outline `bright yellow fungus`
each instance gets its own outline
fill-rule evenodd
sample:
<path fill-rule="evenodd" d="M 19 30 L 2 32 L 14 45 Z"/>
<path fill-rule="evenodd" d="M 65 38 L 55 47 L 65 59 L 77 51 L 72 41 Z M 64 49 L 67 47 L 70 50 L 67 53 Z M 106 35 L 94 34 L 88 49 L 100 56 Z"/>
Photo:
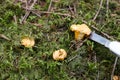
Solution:
<path fill-rule="evenodd" d="M 34 39 L 27 36 L 26 36 L 22 38 L 21 42 L 22 46 L 23 44 L 24 46 L 30 48 L 28 47 L 33 47 L 35 43 Z"/>
<path fill-rule="evenodd" d="M 64 60 L 67 56 L 67 54 L 65 50 L 64 49 L 60 49 L 53 52 L 53 59 L 59 61 L 60 61 Z"/>
<path fill-rule="evenodd" d="M 114 77 L 113 75 L 113 80 L 119 80 L 120 78 L 120 77 L 115 75 Z"/>
<path fill-rule="evenodd" d="M 87 37 L 88 36 L 90 35 L 91 31 L 87 25 L 85 24 L 80 24 L 82 25 L 77 24 L 73 24 L 72 26 L 71 24 L 70 30 L 73 31 L 74 31 L 75 35 L 75 39 L 78 40 L 82 40 L 86 34 Z"/>

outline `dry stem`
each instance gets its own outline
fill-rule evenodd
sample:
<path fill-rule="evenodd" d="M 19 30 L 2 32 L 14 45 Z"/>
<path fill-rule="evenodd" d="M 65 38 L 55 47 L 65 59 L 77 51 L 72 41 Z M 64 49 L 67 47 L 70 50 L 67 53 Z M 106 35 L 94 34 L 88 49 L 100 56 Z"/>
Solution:
<path fill-rule="evenodd" d="M 93 21 L 95 21 L 102 7 L 103 1 L 104 0 L 101 0 L 100 3 L 99 9 L 98 10 L 93 19 Z"/>
<path fill-rule="evenodd" d="M 112 77 L 113 79 L 115 69 L 116 67 L 117 62 L 119 57 L 116 57 L 115 60 L 112 71 L 111 76 L 111 80 L 113 80 Z"/>
<path fill-rule="evenodd" d="M 27 8 L 26 11 L 26 12 L 20 23 L 22 23 L 26 20 L 29 15 L 31 11 L 27 11 Z M 34 5 L 37 1 L 38 0 L 34 0 L 34 1 L 30 7 L 28 8 L 31 9 L 32 9 Z M 26 2 L 26 8 L 28 7 Z"/>

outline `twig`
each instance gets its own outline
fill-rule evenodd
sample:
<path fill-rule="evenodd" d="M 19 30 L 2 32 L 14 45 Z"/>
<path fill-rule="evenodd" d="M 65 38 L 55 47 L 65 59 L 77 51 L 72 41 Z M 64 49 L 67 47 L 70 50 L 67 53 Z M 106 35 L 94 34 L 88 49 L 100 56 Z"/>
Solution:
<path fill-rule="evenodd" d="M 0 34 L 0 38 L 6 39 L 6 40 L 10 41 L 10 39 L 4 35 L 2 34 Z"/>
<path fill-rule="evenodd" d="M 17 18 L 15 14 L 13 17 L 16 24 L 17 24 Z"/>
<path fill-rule="evenodd" d="M 99 80 L 100 76 L 100 73 L 98 69 L 97 78 L 96 80 Z"/>
<path fill-rule="evenodd" d="M 107 34 L 101 31 L 101 33 L 109 39 L 114 40 L 116 40 L 111 36 L 110 36 Z"/>
<path fill-rule="evenodd" d="M 75 0 L 74 4 L 73 2 L 73 7 L 75 15 L 76 16 L 78 16 L 77 9 L 79 1 L 77 0 Z"/>
<path fill-rule="evenodd" d="M 29 0 L 28 3 L 29 4 L 30 4 L 32 0 Z"/>
<path fill-rule="evenodd" d="M 23 3 L 26 3 L 26 1 L 24 0 L 16 0 Z"/>
<path fill-rule="evenodd" d="M 54 14 L 64 16 L 73 17 L 73 18 L 75 17 L 67 13 L 60 13 L 52 12 L 40 11 L 40 13 L 50 14 Z"/>
<path fill-rule="evenodd" d="M 48 13 L 51 9 L 52 3 L 52 0 L 51 0 L 48 8 Z"/>
<path fill-rule="evenodd" d="M 40 28 L 41 26 L 42 28 L 42 25 L 37 23 L 34 23 L 32 24 Z"/>
<path fill-rule="evenodd" d="M 96 69 L 97 73 L 96 80 L 99 80 L 100 76 L 99 69 L 98 68 L 98 64 L 97 66 L 97 71 Z M 97 52 L 93 51 L 94 55 L 93 59 L 94 57 L 94 63 L 97 64 L 97 58 L 96 53 Z"/>
<path fill-rule="evenodd" d="M 78 57 L 78 54 L 76 55 L 67 61 L 67 63 L 69 63 L 73 60 Z"/>
<path fill-rule="evenodd" d="M 75 14 L 72 9 L 70 5 L 69 4 L 69 9 L 72 15 L 74 15 Z"/>
<path fill-rule="evenodd" d="M 102 7 L 103 1 L 104 0 L 101 0 L 100 3 L 99 9 L 98 10 L 93 19 L 93 21 L 95 21 Z"/>
<path fill-rule="evenodd" d="M 113 79 L 115 69 L 116 67 L 117 62 L 119 57 L 116 57 L 115 60 L 112 71 L 111 76 L 111 80 L 113 80 L 112 77 Z"/>
<path fill-rule="evenodd" d="M 63 13 L 55 12 L 41 11 L 35 9 L 31 9 L 23 7 L 21 8 L 26 9 L 31 12 L 39 16 L 40 18 L 41 16 L 41 14 L 54 14 L 64 16 L 75 18 L 75 16 L 73 16 L 67 13 Z"/>
<path fill-rule="evenodd" d="M 74 18 L 75 17 L 67 13 L 60 13 L 52 12 L 44 11 L 40 11 L 30 10 L 31 12 L 38 15 L 39 17 L 41 13 L 42 14 L 54 14 L 64 16 L 70 17 Z"/>
<path fill-rule="evenodd" d="M 66 13 L 62 13 L 50 12 L 44 11 L 40 11 L 40 13 L 41 13 L 45 14 L 43 13 L 48 14 L 54 14 L 63 16 L 74 17 L 71 15 Z"/>
<path fill-rule="evenodd" d="M 39 17 L 41 17 L 41 15 L 33 11 L 31 12 Z"/>
<path fill-rule="evenodd" d="M 87 38 L 82 41 L 80 41 L 76 43 L 74 44 L 79 44 L 79 48 L 80 47 L 84 44 L 83 43 L 87 41 Z M 78 57 L 78 54 L 76 55 L 70 59 L 69 58 L 68 63 L 72 61 L 73 60 Z M 78 48 L 74 51 L 76 52 L 80 49 Z M 70 49 L 73 45 L 69 48 Z M 80 42 L 80 45 L 79 43 Z"/>
<path fill-rule="evenodd" d="M 76 8 L 76 4 L 78 3 L 74 3 L 73 6 L 74 6 L 74 10 L 75 16 L 77 12 Z"/>
<path fill-rule="evenodd" d="M 106 3 L 107 7 L 107 15 L 109 11 L 109 0 L 107 0 L 107 5 Z"/>
<path fill-rule="evenodd" d="M 21 21 L 21 23 L 23 23 L 29 15 L 31 11 L 26 11 L 25 15 L 24 16 Z M 34 1 L 30 7 L 28 8 L 31 9 L 32 9 L 34 5 L 37 1 L 38 0 L 34 0 Z"/>

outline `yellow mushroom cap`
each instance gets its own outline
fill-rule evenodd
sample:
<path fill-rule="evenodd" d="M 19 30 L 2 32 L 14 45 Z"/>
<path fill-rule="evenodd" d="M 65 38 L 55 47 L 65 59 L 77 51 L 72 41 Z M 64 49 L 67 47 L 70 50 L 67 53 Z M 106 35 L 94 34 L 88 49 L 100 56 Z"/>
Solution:
<path fill-rule="evenodd" d="M 76 24 L 72 24 L 74 25 L 71 25 L 70 30 L 73 31 L 77 31 L 78 30 L 78 26 Z"/>
<path fill-rule="evenodd" d="M 79 32 L 82 33 L 87 34 L 85 35 L 90 35 L 91 31 L 89 27 L 85 24 L 80 24 L 82 25 L 77 25 L 78 29 Z"/>
<path fill-rule="evenodd" d="M 64 60 L 67 56 L 67 54 L 65 50 L 63 49 L 59 49 L 61 50 L 57 50 L 53 52 L 53 59 L 56 60 Z"/>
<path fill-rule="evenodd" d="M 23 45 L 26 47 L 33 47 L 35 43 L 34 39 L 26 36 L 22 38 L 21 43 Z"/>
<path fill-rule="evenodd" d="M 82 25 L 76 24 L 78 25 L 74 24 L 72 26 L 71 24 L 70 30 L 75 32 L 75 38 L 76 40 L 80 40 L 84 38 L 85 35 L 88 35 L 86 36 L 90 35 L 91 31 L 87 25 L 85 24 L 80 24 Z"/>

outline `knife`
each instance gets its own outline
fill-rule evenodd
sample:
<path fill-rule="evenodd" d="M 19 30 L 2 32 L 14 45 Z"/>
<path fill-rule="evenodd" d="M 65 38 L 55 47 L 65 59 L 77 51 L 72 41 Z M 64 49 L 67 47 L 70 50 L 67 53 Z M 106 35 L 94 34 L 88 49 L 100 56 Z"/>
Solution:
<path fill-rule="evenodd" d="M 94 41 L 102 45 L 103 45 L 108 48 L 118 56 L 120 57 L 120 42 L 116 41 L 111 41 L 105 38 L 100 35 L 96 34 L 98 33 L 92 32 L 91 33 L 89 38 Z"/>

